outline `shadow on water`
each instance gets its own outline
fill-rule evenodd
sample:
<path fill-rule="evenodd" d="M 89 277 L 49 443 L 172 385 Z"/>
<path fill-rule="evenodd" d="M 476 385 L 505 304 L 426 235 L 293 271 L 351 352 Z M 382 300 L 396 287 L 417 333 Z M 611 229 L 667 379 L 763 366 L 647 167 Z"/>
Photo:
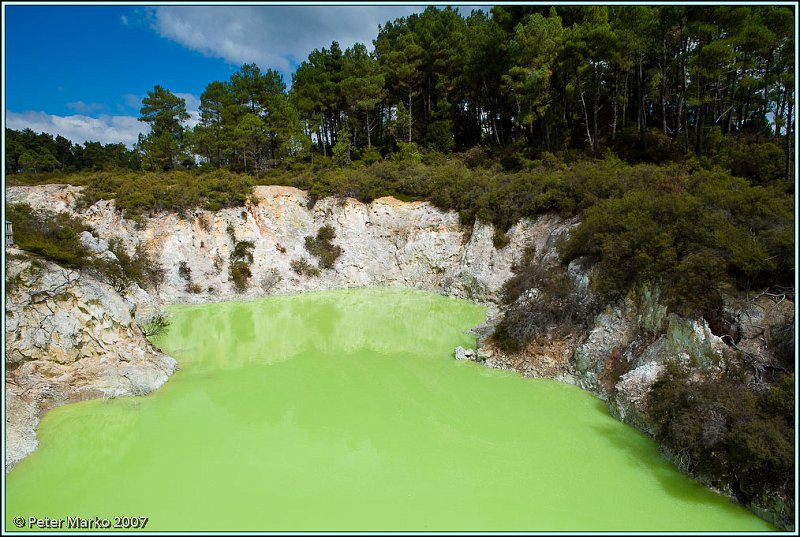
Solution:
<path fill-rule="evenodd" d="M 683 502 L 691 503 L 700 506 L 708 503 L 710 498 L 716 499 L 723 505 L 732 510 L 745 509 L 734 501 L 706 488 L 689 476 L 682 473 L 663 457 L 654 441 L 636 429 L 624 423 L 616 423 L 605 425 L 590 425 L 591 429 L 595 431 L 598 436 L 605 439 L 619 453 L 624 453 L 628 462 L 655 477 L 661 488 L 668 495 Z M 598 402 L 601 407 L 606 408 L 602 403 Z"/>

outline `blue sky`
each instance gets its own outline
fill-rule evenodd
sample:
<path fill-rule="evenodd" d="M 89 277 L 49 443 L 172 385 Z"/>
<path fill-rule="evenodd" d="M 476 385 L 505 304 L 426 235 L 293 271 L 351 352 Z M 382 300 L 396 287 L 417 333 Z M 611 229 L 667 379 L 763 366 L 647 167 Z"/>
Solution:
<path fill-rule="evenodd" d="M 147 126 L 136 120 L 142 98 L 157 84 L 184 98 L 195 119 L 200 95 L 209 82 L 228 79 L 242 64 L 254 62 L 263 69 L 272 68 L 281 72 L 288 86 L 292 71 L 315 48 L 328 47 L 334 39 L 345 48 L 361 41 L 370 47 L 380 23 L 423 10 L 425 6 L 362 5 L 358 6 L 190 5 L 157 6 L 91 5 L 4 5 L 5 30 L 4 71 L 6 128 L 31 128 L 35 131 L 62 135 L 80 144 L 87 140 L 132 145 Z M 462 14 L 472 8 L 461 7 Z"/>

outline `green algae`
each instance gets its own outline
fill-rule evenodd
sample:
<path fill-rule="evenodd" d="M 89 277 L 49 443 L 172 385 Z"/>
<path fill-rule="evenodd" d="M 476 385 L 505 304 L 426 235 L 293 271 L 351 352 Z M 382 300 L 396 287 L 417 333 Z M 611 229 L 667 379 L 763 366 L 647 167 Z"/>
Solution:
<path fill-rule="evenodd" d="M 610 417 L 601 401 L 575 387 L 545 380 L 534 380 L 452 359 L 454 346 L 474 346 L 474 338 L 464 332 L 484 319 L 484 309 L 474 304 L 411 290 L 372 289 L 324 292 L 248 302 L 172 307 L 172 327 L 155 343 L 178 360 L 182 368 L 163 388 L 146 397 L 88 401 L 59 408 L 45 415 L 39 429 L 40 447 L 8 476 L 6 530 L 14 530 L 13 517 L 90 517 L 147 516 L 146 530 L 389 531 L 767 531 L 773 528 L 751 513 L 683 476 L 659 456 L 654 442 Z"/>

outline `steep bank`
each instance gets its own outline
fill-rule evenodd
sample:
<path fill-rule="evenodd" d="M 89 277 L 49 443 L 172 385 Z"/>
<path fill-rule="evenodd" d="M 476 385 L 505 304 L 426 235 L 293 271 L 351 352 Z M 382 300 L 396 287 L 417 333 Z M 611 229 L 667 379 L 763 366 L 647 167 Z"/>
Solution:
<path fill-rule="evenodd" d="M 88 275 L 67 269 L 19 251 L 9 250 L 6 265 L 6 341 L 5 349 L 6 377 L 6 473 L 37 447 L 35 430 L 41 416 L 48 410 L 60 405 L 85 399 L 145 394 L 160 387 L 176 369 L 177 361 L 154 348 L 141 333 L 134 316 L 136 305 L 130 297 L 123 297 L 108 285 Z"/>
<path fill-rule="evenodd" d="M 8 188 L 7 197 L 10 202 L 28 202 L 31 206 L 71 212 L 93 227 L 98 237 L 83 237 L 98 252 L 107 251 L 109 239 L 119 238 L 131 254 L 139 245 L 155 256 L 166 275 L 155 293 L 163 302 L 200 302 L 247 298 L 331 288 L 381 285 L 413 287 L 486 302 L 490 306 L 490 320 L 477 330 L 481 345 L 473 357 L 491 367 L 511 369 L 528 376 L 545 376 L 576 384 L 606 400 L 614 416 L 652 435 L 644 405 L 645 397 L 667 361 L 675 359 L 691 363 L 698 370 L 720 370 L 733 346 L 703 320 L 669 315 L 656 289 L 642 289 L 590 316 L 580 330 L 550 331 L 515 354 L 504 353 L 487 338 L 501 314 L 500 298 L 503 286 L 528 251 L 534 251 L 532 262 L 544 265 L 558 258 L 556 246 L 578 222 L 547 215 L 532 221 L 521 221 L 508 231 L 509 245 L 499 250 L 492 245 L 493 227 L 477 222 L 470 229 L 459 225 L 457 214 L 443 212 L 424 202 L 404 202 L 385 197 L 368 204 L 349 199 L 326 198 L 312 205 L 305 192 L 289 187 L 256 187 L 252 201 L 242 208 L 179 215 L 165 214 L 139 221 L 128 220 L 114 208 L 114 201 L 102 201 L 83 209 L 75 204 L 80 187 L 54 185 Z M 746 353 L 756 371 L 776 366 L 768 348 L 768 328 L 794 317 L 793 300 L 776 300 L 766 295 L 750 300 L 727 299 L 726 319 L 737 334 L 735 348 Z M 322 270 L 318 277 L 296 274 L 291 262 L 304 259 L 315 265 L 317 260 L 306 250 L 305 240 L 327 224 L 335 231 L 334 243 L 344 250 L 331 269 Z M 238 245 L 252 243 L 252 260 L 244 291 L 239 291 L 232 279 L 233 255 Z M 578 301 L 590 301 L 592 268 L 576 261 L 568 269 Z M 544 300 L 535 286 L 521 300 Z M 781 514 L 767 518 L 780 523 Z"/>
<path fill-rule="evenodd" d="M 539 252 L 549 250 L 576 222 L 545 215 L 534 222 L 522 221 L 508 231 L 509 245 L 499 251 L 492 246 L 493 226 L 476 222 L 470 229 L 460 226 L 457 213 L 440 211 L 427 202 L 402 202 L 390 197 L 378 199 L 368 204 L 351 199 L 326 198 L 318 201 L 311 208 L 306 192 L 290 187 L 270 186 L 254 187 L 253 201 L 242 208 L 224 209 L 215 213 L 200 211 L 185 215 L 163 214 L 137 222 L 126 219 L 115 209 L 113 201 L 101 201 L 80 212 L 75 206 L 80 187 L 57 185 L 7 188 L 7 200 L 13 203 L 21 202 L 55 211 L 68 211 L 80 217 L 95 229 L 100 239 L 121 238 L 130 253 L 140 243 L 156 256 L 165 271 L 165 279 L 158 289 L 158 296 L 166 302 L 195 302 L 250 298 L 259 296 L 334 288 L 380 285 L 411 287 L 445 293 L 450 296 L 495 301 L 526 246 L 533 243 Z M 323 270 L 318 277 L 300 276 L 291 269 L 291 261 L 303 259 L 317 263 L 305 247 L 305 237 L 314 236 L 322 225 L 330 225 L 336 232 L 334 243 L 342 247 L 343 252 L 333 269 Z M 231 256 L 237 241 L 254 244 L 250 278 L 246 290 L 239 292 L 230 278 Z"/>

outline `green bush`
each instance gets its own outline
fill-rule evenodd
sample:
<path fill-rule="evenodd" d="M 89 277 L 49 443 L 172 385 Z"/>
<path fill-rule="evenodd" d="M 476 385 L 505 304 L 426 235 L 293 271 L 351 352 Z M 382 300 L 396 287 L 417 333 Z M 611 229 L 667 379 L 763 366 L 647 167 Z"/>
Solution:
<path fill-rule="evenodd" d="M 117 257 L 121 273 L 121 282 L 125 288 L 129 283 L 134 282 L 145 288 L 152 288 L 157 289 L 159 285 L 163 282 L 164 272 L 156 260 L 152 258 L 141 242 L 136 247 L 133 256 L 130 256 L 119 238 L 112 238 L 109 242 L 109 250 Z M 112 268 L 109 274 L 118 274 Z"/>
<path fill-rule="evenodd" d="M 235 289 L 239 292 L 243 292 L 248 288 L 249 280 L 252 276 L 251 270 L 249 265 L 243 262 L 235 262 L 230 265 L 229 269 L 230 279 L 234 284 Z"/>
<path fill-rule="evenodd" d="M 794 375 L 782 374 L 767 392 L 755 394 L 746 387 L 746 364 L 729 358 L 727 369 L 720 375 L 708 371 L 693 369 L 678 361 L 667 362 L 663 371 L 647 396 L 646 403 L 651 421 L 656 427 L 656 439 L 679 460 L 687 471 L 703 476 L 715 486 L 723 488 L 730 487 L 743 503 L 762 502 L 776 496 L 787 502 L 793 502 L 794 490 L 792 476 L 794 465 Z"/>
<path fill-rule="evenodd" d="M 157 314 L 146 323 L 139 327 L 140 328 L 144 336 L 149 338 L 157 336 L 164 332 L 171 324 L 169 318 L 162 314 Z"/>
<path fill-rule="evenodd" d="M 102 199 L 114 199 L 118 209 L 124 210 L 127 217 L 132 217 L 166 211 L 184 214 L 190 209 L 197 208 L 214 211 L 227 207 L 243 206 L 252 190 L 254 179 L 250 176 L 220 169 L 212 171 L 202 170 L 195 171 L 145 172 L 115 171 L 87 172 L 65 176 L 65 182 L 85 186 L 78 201 L 80 207 L 86 207 Z"/>
<path fill-rule="evenodd" d="M 91 253 L 81 242 L 79 236 L 83 231 L 91 231 L 91 228 L 78 219 L 66 213 L 54 213 L 44 210 L 33 210 L 28 204 L 6 204 L 6 219 L 13 223 L 15 247 L 38 254 L 47 259 L 69 268 L 83 268 L 91 261 Z"/>
<path fill-rule="evenodd" d="M 304 257 L 300 259 L 295 259 L 290 262 L 290 267 L 292 271 L 299 275 L 304 275 L 310 277 L 315 277 L 319 276 L 321 272 L 319 268 L 315 267 L 308 262 Z"/>
<path fill-rule="evenodd" d="M 250 268 L 253 262 L 253 250 L 256 246 L 250 241 L 236 241 L 229 258 L 229 278 L 234 284 L 235 289 L 239 292 L 245 291 L 249 285 L 249 281 L 252 276 Z"/>
<path fill-rule="evenodd" d="M 786 157 L 784 149 L 773 142 L 747 143 L 745 141 L 732 139 L 725 156 L 720 159 L 733 175 L 749 179 L 755 184 L 766 184 L 770 182 L 779 181 L 784 178 Z"/>
<path fill-rule="evenodd" d="M 636 285 L 646 282 L 659 284 L 667 293 L 666 299 L 673 312 L 710 315 L 721 307 L 720 292 L 736 283 L 741 287 L 791 281 L 793 270 L 786 261 L 790 258 L 794 240 L 787 235 L 794 222 L 788 197 L 760 187 L 755 187 L 720 170 L 699 170 L 689 176 L 680 168 L 658 168 L 643 166 L 625 170 L 619 176 L 625 183 L 621 191 L 610 190 L 611 197 L 597 200 L 584 211 L 582 221 L 561 249 L 564 262 L 586 255 L 598 262 L 593 285 L 607 300 L 619 298 Z"/>
<path fill-rule="evenodd" d="M 133 282 L 143 287 L 157 288 L 163 280 L 164 273 L 156 261 L 150 257 L 143 245 L 139 244 L 136 248 L 133 256 L 129 255 L 119 238 L 109 239 L 109 251 L 116 256 L 116 262 L 92 254 L 81 242 L 79 237 L 80 233 L 93 230 L 78 219 L 66 213 L 55 214 L 45 210 L 35 211 L 25 204 L 15 204 L 6 206 L 7 217 L 13 224 L 15 245 L 21 249 L 35 253 L 64 267 L 87 270 L 97 277 L 113 286 L 120 293 Z"/>
<path fill-rule="evenodd" d="M 318 231 L 316 237 L 309 236 L 305 237 L 305 248 L 314 256 L 318 259 L 318 264 L 321 269 L 328 269 L 333 268 L 335 262 L 342 253 L 342 248 L 336 245 L 331 242 L 336 236 L 334 228 L 328 225 L 324 225 Z"/>

